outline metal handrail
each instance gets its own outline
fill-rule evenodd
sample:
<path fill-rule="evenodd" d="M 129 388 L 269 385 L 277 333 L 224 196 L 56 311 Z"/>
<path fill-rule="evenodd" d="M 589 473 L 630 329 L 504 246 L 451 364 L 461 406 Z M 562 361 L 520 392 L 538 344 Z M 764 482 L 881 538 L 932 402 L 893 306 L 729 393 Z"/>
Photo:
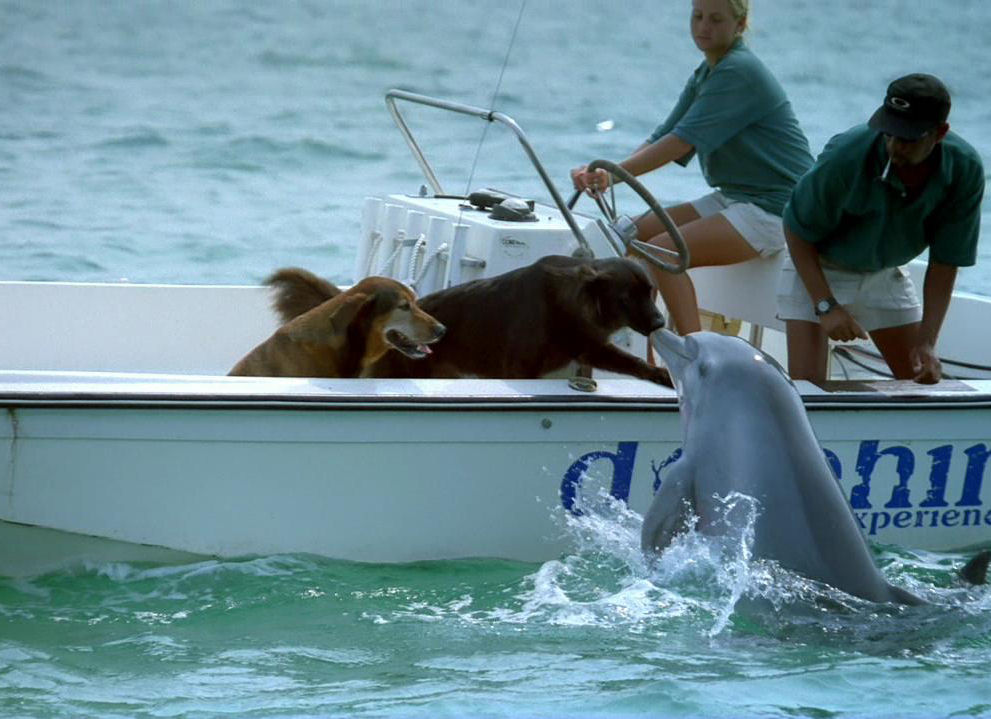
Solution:
<path fill-rule="evenodd" d="M 499 122 L 513 131 L 544 183 L 561 214 L 581 246 L 583 254 L 590 257 L 594 255 L 588 243 L 577 224 L 572 213 L 558 192 L 519 125 L 510 117 L 502 113 L 487 109 L 443 100 L 398 89 L 390 89 L 386 94 L 385 100 L 390 113 L 436 196 L 445 194 L 440 183 L 396 106 L 396 100 L 403 100 L 439 109 L 477 117 L 490 122 Z"/>

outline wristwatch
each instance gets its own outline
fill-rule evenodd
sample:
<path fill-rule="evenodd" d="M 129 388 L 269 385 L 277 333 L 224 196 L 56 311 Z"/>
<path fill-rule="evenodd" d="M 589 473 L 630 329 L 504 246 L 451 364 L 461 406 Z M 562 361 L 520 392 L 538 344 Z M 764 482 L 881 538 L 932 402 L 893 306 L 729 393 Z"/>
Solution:
<path fill-rule="evenodd" d="M 827 314 L 839 304 L 835 298 L 830 296 L 817 302 L 814 307 L 815 316 L 821 316 Z"/>

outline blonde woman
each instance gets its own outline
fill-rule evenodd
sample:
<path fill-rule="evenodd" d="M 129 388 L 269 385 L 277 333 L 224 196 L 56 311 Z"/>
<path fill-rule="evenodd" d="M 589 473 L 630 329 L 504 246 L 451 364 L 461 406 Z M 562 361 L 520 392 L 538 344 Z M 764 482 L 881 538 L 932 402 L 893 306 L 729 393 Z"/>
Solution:
<path fill-rule="evenodd" d="M 674 223 L 678 225 L 688 247 L 692 267 L 735 264 L 757 257 L 774 255 L 785 247 L 781 216 L 795 182 L 813 163 L 807 140 L 779 83 L 743 41 L 749 10 L 749 0 L 692 0 L 690 34 L 705 58 L 689 79 L 669 117 L 620 165 L 634 175 L 642 175 L 674 161 L 684 166 L 697 153 L 705 179 L 715 191 L 693 201 L 666 208 Z M 700 329 L 696 294 L 688 274 L 674 275 L 650 268 L 678 333 L 686 334 Z M 658 218 L 651 213 L 638 219 L 638 237 L 660 247 L 675 248 Z M 577 190 L 595 191 L 605 188 L 609 178 L 605 171 L 588 172 L 583 165 L 570 172 Z"/>

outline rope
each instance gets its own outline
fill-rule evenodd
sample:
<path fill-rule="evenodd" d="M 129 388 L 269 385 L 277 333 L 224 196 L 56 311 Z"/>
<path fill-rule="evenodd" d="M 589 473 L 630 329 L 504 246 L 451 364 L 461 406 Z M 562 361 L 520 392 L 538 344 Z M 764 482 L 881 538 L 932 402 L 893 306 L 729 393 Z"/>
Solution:
<path fill-rule="evenodd" d="M 426 259 L 421 268 L 420 272 L 410 284 L 413 289 L 418 292 L 420 291 L 419 286 L 434 262 L 449 249 L 447 243 L 441 243 Z"/>
<path fill-rule="evenodd" d="M 854 355 L 859 354 L 873 360 L 884 361 L 881 355 L 859 348 L 849 347 L 834 347 L 831 353 L 841 361 L 841 367 L 844 360 L 854 365 L 885 378 L 893 378 L 893 374 L 889 371 L 870 365 L 866 362 L 858 360 Z M 941 364 L 976 369 L 989 369 L 983 366 L 941 359 Z M 960 375 L 943 371 L 942 376 L 946 379 L 962 379 Z M 849 378 L 846 368 L 842 367 L 845 376 Z"/>
<path fill-rule="evenodd" d="M 416 273 L 416 265 L 421 253 L 425 251 L 427 243 L 426 237 L 422 232 L 416 240 L 410 255 L 404 280 L 408 285 L 412 285 L 412 281 Z"/>
<path fill-rule="evenodd" d="M 394 261 L 402 249 L 402 245 L 400 244 L 395 247 L 391 253 L 385 260 L 376 274 L 386 276 L 390 276 L 390 269 Z"/>
<path fill-rule="evenodd" d="M 392 276 L 390 270 L 393 263 L 401 253 L 402 249 L 409 247 L 414 247 L 420 240 L 406 237 L 404 229 L 398 229 L 396 235 L 394 242 L 394 249 L 381 266 L 381 268 L 377 274 L 389 276 Z"/>
<path fill-rule="evenodd" d="M 945 365 L 952 365 L 960 368 L 987 372 L 991 372 L 991 365 L 985 365 L 950 359 L 944 357 L 940 357 L 940 362 Z M 851 346 L 847 347 L 836 347 L 837 350 L 842 349 L 845 353 L 858 354 L 877 360 L 883 360 L 880 354 L 866 349 L 859 346 Z"/>

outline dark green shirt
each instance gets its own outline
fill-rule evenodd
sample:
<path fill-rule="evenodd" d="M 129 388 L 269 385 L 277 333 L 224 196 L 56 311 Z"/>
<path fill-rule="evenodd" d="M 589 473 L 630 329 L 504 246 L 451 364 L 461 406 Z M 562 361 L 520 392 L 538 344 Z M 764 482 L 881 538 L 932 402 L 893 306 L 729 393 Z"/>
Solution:
<path fill-rule="evenodd" d="M 985 182 L 982 162 L 975 149 L 951 131 L 934 149 L 939 166 L 918 196 L 910 200 L 893 170 L 888 172 L 888 155 L 882 135 L 863 124 L 836 136 L 829 141 L 812 169 L 799 181 L 785 210 L 784 223 L 789 230 L 802 239 L 815 245 L 821 257 L 842 268 L 854 271 L 872 272 L 905 264 L 929 248 L 931 260 L 953 266 L 970 266 L 976 262 L 982 200 Z"/>
<path fill-rule="evenodd" d="M 737 40 L 728 53 L 712 68 L 704 61 L 689 79 L 675 107 L 667 118 L 647 140 L 652 143 L 671 133 L 695 147 L 706 182 L 732 200 L 752 203 L 780 217 L 796 180 L 814 163 L 807 140 L 801 129 L 783 89 L 767 68 L 742 41 Z"/>

